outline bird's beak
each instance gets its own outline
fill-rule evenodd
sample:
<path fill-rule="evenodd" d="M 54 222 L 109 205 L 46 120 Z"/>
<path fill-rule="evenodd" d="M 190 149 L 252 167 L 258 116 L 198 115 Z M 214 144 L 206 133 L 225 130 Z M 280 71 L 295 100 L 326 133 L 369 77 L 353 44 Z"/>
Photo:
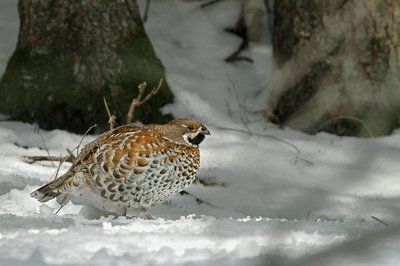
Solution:
<path fill-rule="evenodd" d="M 206 127 L 202 126 L 201 131 L 202 134 L 205 135 L 211 135 L 210 132 Z"/>

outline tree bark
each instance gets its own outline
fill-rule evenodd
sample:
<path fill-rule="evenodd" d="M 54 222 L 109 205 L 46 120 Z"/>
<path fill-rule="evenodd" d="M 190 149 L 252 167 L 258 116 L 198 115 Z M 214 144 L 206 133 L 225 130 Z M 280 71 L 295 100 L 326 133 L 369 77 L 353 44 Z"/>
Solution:
<path fill-rule="evenodd" d="M 320 0 L 301 0 L 297 1 L 281 0 L 274 3 L 274 29 L 273 38 L 274 60 L 276 70 L 271 82 L 272 90 L 269 99 L 270 112 L 269 118 L 283 125 L 307 132 L 314 133 L 323 130 L 340 135 L 350 135 L 363 136 L 388 134 L 399 125 L 400 103 L 399 47 L 400 43 L 400 6 L 398 0 L 373 0 L 369 1 L 341 0 L 324 1 Z"/>
<path fill-rule="evenodd" d="M 18 5 L 20 17 L 20 29 L 17 47 L 0 82 L 0 92 L 3 98 L 0 105 L 0 112 L 8 114 L 14 119 L 39 123 L 42 128 L 61 128 L 83 133 L 90 125 L 96 123 L 103 129 L 107 128 L 108 117 L 103 101 L 103 96 L 107 99 L 111 112 L 116 115 L 120 124 L 125 122 L 131 100 L 138 94 L 137 86 L 146 80 L 149 90 L 157 85 L 160 79 L 165 78 L 164 69 L 153 48 L 143 28 L 136 0 L 109 1 L 105 0 L 92 1 L 20 0 Z M 158 109 L 173 100 L 173 96 L 165 81 L 159 93 L 135 114 L 136 119 L 146 122 L 160 122 L 164 119 Z"/>

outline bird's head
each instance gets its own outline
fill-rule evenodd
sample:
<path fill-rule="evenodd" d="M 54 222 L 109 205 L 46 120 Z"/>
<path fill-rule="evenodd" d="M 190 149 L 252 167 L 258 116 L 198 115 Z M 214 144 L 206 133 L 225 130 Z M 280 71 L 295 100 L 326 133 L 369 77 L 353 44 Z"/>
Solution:
<path fill-rule="evenodd" d="M 167 124 L 173 126 L 176 131 L 186 143 L 190 143 L 190 144 L 198 146 L 204 139 L 206 134 L 207 135 L 211 135 L 210 134 L 209 130 L 199 121 L 194 119 L 186 118 L 183 119 L 174 119 Z"/>

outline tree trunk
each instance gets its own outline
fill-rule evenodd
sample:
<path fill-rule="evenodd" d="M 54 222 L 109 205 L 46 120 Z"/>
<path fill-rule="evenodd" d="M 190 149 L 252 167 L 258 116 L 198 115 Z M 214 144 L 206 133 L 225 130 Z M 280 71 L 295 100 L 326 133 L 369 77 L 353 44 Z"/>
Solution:
<path fill-rule="evenodd" d="M 22 120 L 31 122 L 36 121 L 42 128 L 61 128 L 79 132 L 83 132 L 95 122 L 103 129 L 107 128 L 108 117 L 103 101 L 103 96 L 107 99 L 111 112 L 116 115 L 120 123 L 124 123 L 131 100 L 136 97 L 138 84 L 146 80 L 149 90 L 157 85 L 160 78 L 164 78 L 164 84 L 158 94 L 144 106 L 138 109 L 135 118 L 145 122 L 161 122 L 162 118 L 159 108 L 172 101 L 173 96 L 165 80 L 164 69 L 156 55 L 143 27 L 136 0 L 109 1 L 105 0 L 93 1 L 19 0 L 20 28 L 17 47 L 0 82 L 0 92 L 2 96 L 0 111 L 10 115 L 12 119 Z"/>
<path fill-rule="evenodd" d="M 270 113 L 269 118 L 281 124 L 310 133 L 325 130 L 336 134 L 364 136 L 388 134 L 399 125 L 400 99 L 399 51 L 400 39 L 400 6 L 397 0 L 373 0 L 369 1 L 341 0 L 325 1 L 321 0 L 275 1 L 274 12 L 275 17 L 273 38 L 274 58 L 276 71 L 271 82 L 272 92 L 269 99 Z"/>

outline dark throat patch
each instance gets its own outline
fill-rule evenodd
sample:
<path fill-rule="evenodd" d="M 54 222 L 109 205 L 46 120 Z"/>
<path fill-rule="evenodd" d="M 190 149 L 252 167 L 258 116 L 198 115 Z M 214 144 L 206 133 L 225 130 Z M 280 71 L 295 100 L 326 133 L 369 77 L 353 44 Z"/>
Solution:
<path fill-rule="evenodd" d="M 204 134 L 200 133 L 195 137 L 193 138 L 188 138 L 188 141 L 193 144 L 196 145 L 198 145 L 204 140 L 205 136 Z"/>

